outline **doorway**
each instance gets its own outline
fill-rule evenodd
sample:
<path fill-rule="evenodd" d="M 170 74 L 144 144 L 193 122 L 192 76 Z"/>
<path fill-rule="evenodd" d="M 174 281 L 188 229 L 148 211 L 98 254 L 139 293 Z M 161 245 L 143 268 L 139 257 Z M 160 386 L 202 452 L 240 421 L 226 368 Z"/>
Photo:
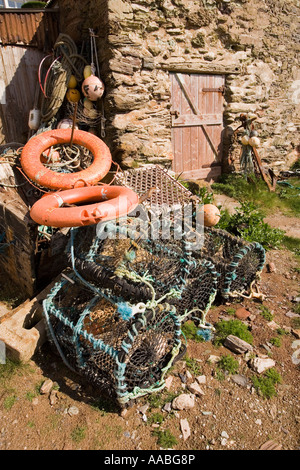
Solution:
<path fill-rule="evenodd" d="M 221 174 L 223 119 L 223 112 L 225 76 L 221 75 L 177 73 L 170 73 L 171 82 L 172 104 L 171 112 L 172 118 L 172 142 L 174 159 L 173 164 L 173 171 L 184 179 L 213 179 Z"/>

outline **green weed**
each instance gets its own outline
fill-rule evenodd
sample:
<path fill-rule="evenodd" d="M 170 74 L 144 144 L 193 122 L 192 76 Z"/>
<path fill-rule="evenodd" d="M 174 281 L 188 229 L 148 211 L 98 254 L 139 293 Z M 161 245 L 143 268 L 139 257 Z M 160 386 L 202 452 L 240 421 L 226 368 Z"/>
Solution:
<path fill-rule="evenodd" d="M 26 393 L 25 397 L 28 401 L 32 402 L 32 400 L 38 395 L 34 392 L 29 391 L 27 392 Z"/>
<path fill-rule="evenodd" d="M 300 329 L 300 318 L 296 317 L 294 318 L 292 318 L 291 322 L 293 330 L 294 329 Z"/>
<path fill-rule="evenodd" d="M 186 339 L 190 339 L 195 341 L 198 342 L 203 342 L 204 340 L 202 336 L 197 333 L 198 332 L 198 328 L 196 326 L 193 321 L 186 321 L 182 326 L 181 330 L 183 335 Z"/>
<path fill-rule="evenodd" d="M 267 399 L 271 398 L 277 394 L 275 385 L 282 382 L 282 378 L 276 369 L 272 368 L 267 371 L 263 376 L 258 377 L 256 376 L 252 377 L 252 382 L 254 387 L 261 396 Z"/>
<path fill-rule="evenodd" d="M 260 312 L 264 319 L 268 321 L 272 321 L 274 317 L 274 316 L 268 307 L 262 304 L 262 305 L 259 306 Z"/>
<path fill-rule="evenodd" d="M 214 340 L 213 338 L 213 343 L 217 346 L 221 345 L 224 341 L 227 336 L 232 335 L 236 336 L 250 344 L 254 343 L 252 335 L 245 324 L 239 320 L 230 320 L 229 321 L 223 320 L 219 322 L 214 326 L 216 330 Z"/>
<path fill-rule="evenodd" d="M 235 315 L 235 313 L 236 309 L 232 307 L 228 307 L 226 310 L 226 313 L 229 315 Z"/>
<path fill-rule="evenodd" d="M 220 359 L 217 363 L 218 368 L 230 374 L 235 374 L 237 371 L 239 367 L 239 363 L 238 362 L 233 356 L 229 355 L 222 355 Z"/>
<path fill-rule="evenodd" d="M 274 337 L 269 340 L 271 344 L 277 347 L 280 347 L 281 346 L 281 342 L 280 338 L 276 337 Z"/>
<path fill-rule="evenodd" d="M 278 328 L 276 331 L 278 335 L 282 336 L 290 334 L 289 333 L 289 332 L 282 328 Z"/>
<path fill-rule="evenodd" d="M 192 358 L 188 357 L 190 356 L 185 356 L 185 359 L 186 365 L 188 369 L 191 373 L 195 375 L 199 375 L 201 372 L 201 367 L 199 363 L 196 359 Z"/>
<path fill-rule="evenodd" d="M 15 395 L 11 395 L 7 397 L 6 397 L 3 404 L 5 410 L 7 410 L 7 411 L 11 409 L 15 403 L 17 399 L 17 396 Z"/>
<path fill-rule="evenodd" d="M 151 425 L 153 424 L 157 424 L 161 425 L 162 424 L 164 420 L 164 416 L 160 413 L 156 412 L 158 413 L 154 413 L 148 417 L 147 423 Z"/>
<path fill-rule="evenodd" d="M 86 428 L 84 427 L 76 426 L 71 433 L 71 439 L 74 441 L 72 442 L 78 443 L 82 441 L 85 438 L 86 434 Z"/>
<path fill-rule="evenodd" d="M 167 390 L 162 391 L 164 392 L 159 392 L 151 394 L 147 397 L 147 401 L 150 407 L 150 409 L 154 409 L 161 408 L 167 403 L 173 401 L 173 400 L 177 395 L 178 397 L 178 393 L 174 392 L 171 392 Z"/>
<path fill-rule="evenodd" d="M 0 365 L 0 385 L 4 387 L 6 383 L 7 383 L 16 375 L 23 375 L 23 374 L 32 372 L 32 368 L 31 368 L 30 364 L 17 361 L 13 361 L 7 358 L 6 360 L 6 364 Z"/>
<path fill-rule="evenodd" d="M 287 181 L 277 182 L 276 191 L 270 192 L 265 183 L 254 175 L 250 175 L 247 179 L 242 175 L 238 174 L 224 174 L 217 183 L 212 184 L 212 189 L 214 192 L 224 194 L 235 199 L 241 203 L 246 201 L 254 204 L 256 208 L 261 209 L 268 213 L 277 209 L 286 213 L 292 213 L 297 216 L 300 216 L 300 207 L 299 188 L 300 182 L 299 177 L 291 178 Z"/>
<path fill-rule="evenodd" d="M 289 236 L 284 236 L 282 242 L 283 247 L 287 248 L 289 251 L 293 252 L 296 256 L 300 256 L 300 243 L 299 238 L 297 238 Z"/>
<path fill-rule="evenodd" d="M 266 249 L 275 249 L 280 247 L 284 237 L 284 231 L 280 229 L 271 228 L 267 223 L 264 222 L 264 215 L 262 211 L 258 209 L 254 203 L 250 202 L 241 202 L 241 206 L 236 209 L 235 213 L 231 215 L 226 210 L 221 215 L 220 220 L 216 227 L 225 230 L 234 235 L 240 237 L 249 242 L 258 242 Z"/>
<path fill-rule="evenodd" d="M 166 449 L 174 447 L 177 443 L 175 436 L 171 433 L 169 429 L 165 430 L 154 430 L 153 433 L 157 438 L 157 441 L 158 445 Z"/>

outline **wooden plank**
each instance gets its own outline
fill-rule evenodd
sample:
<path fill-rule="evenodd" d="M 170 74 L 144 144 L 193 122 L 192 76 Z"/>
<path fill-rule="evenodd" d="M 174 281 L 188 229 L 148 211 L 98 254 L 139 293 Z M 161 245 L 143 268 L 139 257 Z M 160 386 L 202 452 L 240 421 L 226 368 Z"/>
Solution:
<path fill-rule="evenodd" d="M 194 100 L 185 81 L 185 80 L 181 74 L 175 74 L 176 78 L 177 78 L 181 88 L 192 110 L 195 115 L 199 115 L 200 114 L 197 106 L 195 105 Z"/>
<path fill-rule="evenodd" d="M 186 171 L 182 173 L 181 172 L 180 178 L 183 179 L 190 179 L 194 180 L 199 179 L 211 179 L 219 177 L 221 174 L 221 166 L 213 166 L 211 167 L 192 170 Z"/>
<path fill-rule="evenodd" d="M 190 126 L 191 138 L 190 153 L 191 151 L 191 169 L 200 167 L 199 156 L 199 139 L 198 128 L 195 126 Z M 196 107 L 199 109 L 198 104 L 198 76 L 196 75 L 191 75 L 191 79 L 190 88 L 191 94 Z"/>
<path fill-rule="evenodd" d="M 191 149 L 191 132 L 190 127 L 185 127 L 187 128 L 182 129 L 182 160 L 183 171 L 190 170 L 192 168 Z M 189 98 L 187 96 L 185 93 L 181 93 L 181 114 L 185 115 L 192 112 Z M 184 87 L 185 89 L 190 86 L 190 76 L 186 74 L 185 78 Z M 179 82 L 179 83 L 182 91 L 182 84 L 183 83 Z"/>
<path fill-rule="evenodd" d="M 185 74 L 177 73 L 171 75 L 172 89 L 172 128 L 174 159 L 173 164 L 173 168 L 176 173 L 181 173 L 181 177 L 186 178 L 207 178 L 219 176 L 221 166 L 211 168 L 211 163 L 219 163 L 221 154 L 221 145 L 223 125 L 223 96 L 219 93 L 208 92 L 203 93 L 202 89 L 214 89 L 224 85 L 225 80 L 224 76 L 216 76 L 200 74 Z M 179 103 L 179 95 L 181 95 L 180 104 Z"/>
<path fill-rule="evenodd" d="M 252 147 L 253 152 L 261 175 L 266 184 L 267 184 L 269 191 L 273 192 L 274 190 L 275 192 L 275 188 L 271 186 L 270 182 L 269 182 L 267 177 L 263 170 L 261 160 L 257 150 L 255 147 Z"/>
<path fill-rule="evenodd" d="M 195 62 L 185 62 L 181 63 L 179 62 L 171 64 L 161 64 L 160 66 L 163 70 L 167 70 L 174 73 L 187 73 L 192 74 L 190 73 L 201 74 L 210 74 L 210 75 L 214 74 L 218 75 L 218 74 L 222 75 L 231 74 L 239 74 L 241 71 L 241 67 L 236 65 L 229 65 L 215 64 L 204 62 L 197 61 Z"/>
<path fill-rule="evenodd" d="M 172 128 L 173 139 L 172 143 L 173 145 L 173 150 L 174 158 L 172 167 L 174 171 L 179 173 L 183 171 L 182 145 L 182 129 L 178 129 Z M 174 73 L 171 76 L 171 81 L 172 91 L 171 89 L 172 97 L 172 111 L 177 111 L 181 112 L 181 94 L 179 85 L 176 79 Z"/>
<path fill-rule="evenodd" d="M 186 115 L 179 115 L 178 118 L 173 117 L 172 122 L 172 126 L 175 127 L 193 126 L 208 125 L 218 125 L 222 124 L 223 120 L 222 118 L 222 114 L 207 114 L 199 115 L 195 116 L 195 115 L 188 114 Z"/>
<path fill-rule="evenodd" d="M 217 159 L 218 156 L 218 153 L 215 147 L 212 139 L 210 135 L 209 134 L 209 127 L 205 125 L 201 125 L 201 127 L 206 138 L 210 146 L 212 151 Z"/>
<path fill-rule="evenodd" d="M 176 74 L 176 78 L 178 79 L 180 86 L 193 112 L 196 116 L 200 115 L 198 108 L 195 103 L 194 99 L 185 80 L 181 74 Z M 208 141 L 209 145 L 215 156 L 219 156 L 214 146 L 214 144 L 209 134 L 209 132 L 206 126 L 205 125 L 200 123 L 199 125 L 202 127 L 203 132 L 205 136 Z M 212 95 L 208 93 L 207 98 L 208 103 L 206 109 L 211 109 L 212 107 Z M 210 77 L 208 77 L 208 80 L 210 80 Z"/>

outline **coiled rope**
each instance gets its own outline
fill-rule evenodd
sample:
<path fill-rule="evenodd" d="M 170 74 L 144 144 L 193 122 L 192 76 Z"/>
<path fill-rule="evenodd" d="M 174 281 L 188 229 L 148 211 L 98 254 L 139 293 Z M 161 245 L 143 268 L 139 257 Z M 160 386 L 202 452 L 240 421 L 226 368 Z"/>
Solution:
<path fill-rule="evenodd" d="M 65 95 L 67 91 L 67 85 L 72 74 L 78 81 L 82 80 L 84 67 L 87 63 L 86 59 L 77 53 L 77 47 L 73 40 L 66 34 L 60 34 L 54 46 L 53 57 L 53 61 L 46 74 L 44 86 L 41 85 L 41 80 L 39 76 L 40 85 L 42 90 L 41 117 L 42 122 L 45 123 L 49 122 L 58 112 L 64 100 Z M 40 75 L 41 66 L 38 71 Z"/>

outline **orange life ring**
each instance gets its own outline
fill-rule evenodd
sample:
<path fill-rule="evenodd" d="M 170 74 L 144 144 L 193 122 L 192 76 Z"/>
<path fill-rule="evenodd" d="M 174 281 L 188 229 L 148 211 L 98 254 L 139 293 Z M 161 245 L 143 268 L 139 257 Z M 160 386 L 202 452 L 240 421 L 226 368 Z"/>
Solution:
<path fill-rule="evenodd" d="M 91 151 L 94 157 L 92 164 L 87 168 L 81 171 L 73 173 L 63 173 L 55 172 L 44 166 L 41 160 L 41 156 L 43 152 L 52 146 L 60 144 L 70 143 L 72 130 L 70 129 L 54 129 L 37 135 L 30 139 L 24 146 L 21 156 L 21 165 L 24 171 L 29 178 L 41 186 L 51 189 L 57 190 L 61 189 L 63 190 L 90 185 L 96 184 L 106 176 L 110 169 L 112 161 L 110 150 L 104 142 L 96 136 L 88 132 L 74 129 L 73 143 L 84 147 Z"/>
<path fill-rule="evenodd" d="M 119 186 L 102 185 L 104 186 L 93 186 L 77 188 L 54 193 L 46 194 L 33 205 L 29 215 L 37 224 L 55 227 L 76 227 L 96 224 L 100 222 L 114 219 L 126 215 L 137 207 L 139 200 L 138 195 L 131 189 Z M 69 207 L 61 207 L 65 204 L 77 204 L 77 203 L 85 205 Z"/>

